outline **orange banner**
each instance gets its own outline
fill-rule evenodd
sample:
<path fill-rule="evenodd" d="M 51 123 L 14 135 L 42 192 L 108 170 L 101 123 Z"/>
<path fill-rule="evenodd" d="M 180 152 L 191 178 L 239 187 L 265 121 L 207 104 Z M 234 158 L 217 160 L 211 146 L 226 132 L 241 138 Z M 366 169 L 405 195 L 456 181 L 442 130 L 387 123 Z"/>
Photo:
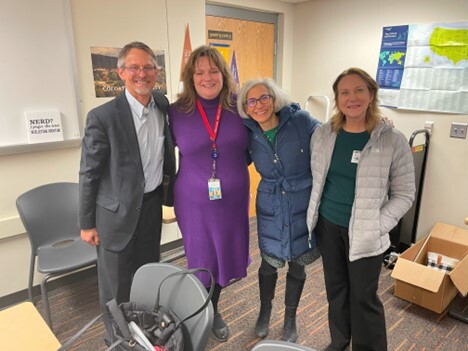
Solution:
<path fill-rule="evenodd" d="M 182 58 L 180 76 L 180 81 L 182 81 L 182 74 L 184 70 L 186 64 L 192 51 L 190 39 L 189 24 L 187 23 L 186 25 L 184 42 L 184 46 L 182 54 Z"/>

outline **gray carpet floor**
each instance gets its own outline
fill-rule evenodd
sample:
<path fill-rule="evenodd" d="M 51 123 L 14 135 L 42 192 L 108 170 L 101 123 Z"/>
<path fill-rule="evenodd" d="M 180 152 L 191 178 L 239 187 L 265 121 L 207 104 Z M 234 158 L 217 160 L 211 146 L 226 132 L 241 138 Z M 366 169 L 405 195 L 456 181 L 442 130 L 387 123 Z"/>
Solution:
<path fill-rule="evenodd" d="M 385 306 L 389 351 L 459 351 L 468 350 L 468 325 L 452 318 L 446 312 L 440 315 L 400 299 L 393 295 L 394 280 L 390 277 L 392 271 L 382 267 L 379 289 L 379 295 Z M 253 331 L 259 308 L 257 278 L 257 271 L 260 261 L 256 231 L 256 222 L 251 220 L 251 253 L 252 263 L 248 270 L 248 276 L 223 290 L 219 305 L 220 311 L 230 328 L 231 336 L 227 343 L 219 343 L 211 338 L 206 350 L 216 351 L 249 350 L 259 341 Z M 99 313 L 96 277 L 94 275 L 78 282 L 50 291 L 50 298 L 54 323 L 54 332 L 62 343 L 69 338 L 87 322 Z M 319 260 L 307 267 L 307 279 L 297 316 L 299 337 L 297 342 L 322 351 L 330 341 L 328 332 L 327 309 L 322 264 Z M 285 270 L 280 270 L 270 329 L 269 339 L 281 339 L 284 311 Z M 102 339 L 104 329 L 102 323 L 97 323 L 84 334 L 82 338 L 75 342 L 71 351 L 100 351 L 105 349 Z M 453 304 L 462 309 L 468 310 L 468 298 L 457 297 Z M 181 258 L 173 262 L 185 267 L 185 259 Z M 41 310 L 41 301 L 36 305 Z"/>

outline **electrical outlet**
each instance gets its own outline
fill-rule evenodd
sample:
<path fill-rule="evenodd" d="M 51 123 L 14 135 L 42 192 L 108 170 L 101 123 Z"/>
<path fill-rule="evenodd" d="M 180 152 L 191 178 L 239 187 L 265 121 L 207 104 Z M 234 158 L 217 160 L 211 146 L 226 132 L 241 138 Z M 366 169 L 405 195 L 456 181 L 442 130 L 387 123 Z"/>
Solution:
<path fill-rule="evenodd" d="M 468 123 L 462 123 L 452 122 L 450 130 L 450 137 L 455 138 L 467 139 L 466 138 L 466 136 L 468 127 Z"/>
<path fill-rule="evenodd" d="M 432 130 L 434 125 L 434 122 L 432 121 L 425 121 L 424 125 L 424 129 L 428 130 L 428 131 L 430 135 L 432 134 Z"/>

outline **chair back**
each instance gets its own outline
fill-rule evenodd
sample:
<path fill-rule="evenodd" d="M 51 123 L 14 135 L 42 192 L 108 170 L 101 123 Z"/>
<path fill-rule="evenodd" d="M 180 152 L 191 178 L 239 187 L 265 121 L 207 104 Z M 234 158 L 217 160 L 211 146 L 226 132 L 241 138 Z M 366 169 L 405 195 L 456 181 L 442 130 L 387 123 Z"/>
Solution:
<path fill-rule="evenodd" d="M 160 304 L 168 307 L 181 319 L 185 318 L 202 306 L 208 295 L 206 289 L 196 276 L 192 275 L 186 275 L 170 278 L 165 281 L 161 289 Z M 149 308 L 153 308 L 155 303 L 159 285 L 166 276 L 172 273 L 184 270 L 180 267 L 169 263 L 149 263 L 139 268 L 134 276 L 131 288 L 130 301 L 142 304 Z M 186 321 L 184 324 L 190 336 L 190 340 L 185 340 L 185 351 L 202 351 L 206 347 L 213 323 L 214 313 L 211 302 L 201 313 Z"/>
<path fill-rule="evenodd" d="M 21 195 L 17 198 L 16 205 L 19 215 L 29 237 L 33 254 L 37 256 L 37 250 L 40 246 L 54 243 L 58 241 L 79 237 L 80 232 L 78 225 L 78 183 L 53 183 L 40 186 L 30 190 Z"/>
<path fill-rule="evenodd" d="M 316 350 L 305 346 L 289 342 L 274 340 L 263 340 L 256 344 L 250 351 L 316 351 Z"/>

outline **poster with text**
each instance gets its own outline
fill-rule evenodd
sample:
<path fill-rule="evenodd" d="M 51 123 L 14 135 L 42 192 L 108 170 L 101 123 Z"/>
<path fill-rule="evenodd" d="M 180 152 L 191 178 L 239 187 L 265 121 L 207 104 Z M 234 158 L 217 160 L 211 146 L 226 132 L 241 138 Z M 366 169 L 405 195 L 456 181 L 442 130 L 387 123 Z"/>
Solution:
<path fill-rule="evenodd" d="M 96 97 L 113 97 L 119 95 L 122 91 L 125 83 L 119 78 L 117 67 L 117 59 L 121 48 L 105 47 L 91 47 L 91 55 L 95 92 Z M 153 50 L 156 57 L 157 79 L 154 88 L 165 94 L 167 93 L 166 76 L 165 59 L 164 50 Z"/>
<path fill-rule="evenodd" d="M 380 94 L 381 104 L 390 107 L 396 107 L 397 105 L 399 91 L 403 74 L 405 58 L 407 49 L 408 25 L 402 26 L 383 27 L 383 31 L 381 47 L 379 57 L 379 61 L 377 75 L 377 82 L 380 88 Z"/>

